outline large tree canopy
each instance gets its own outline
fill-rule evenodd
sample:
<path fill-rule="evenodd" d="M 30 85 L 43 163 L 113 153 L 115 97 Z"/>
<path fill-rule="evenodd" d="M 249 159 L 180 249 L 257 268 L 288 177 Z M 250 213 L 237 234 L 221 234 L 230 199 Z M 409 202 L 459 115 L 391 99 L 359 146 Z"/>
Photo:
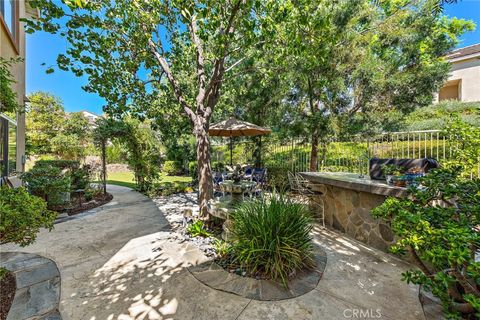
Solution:
<path fill-rule="evenodd" d="M 85 87 L 86 91 L 96 92 L 107 100 L 109 112 L 128 112 L 141 117 L 164 88 L 168 84 L 180 108 L 179 112 L 190 120 L 197 143 L 197 156 L 199 176 L 199 195 L 202 212 L 212 195 L 212 185 L 208 133 L 209 121 L 220 96 L 220 91 L 224 77 L 238 63 L 230 58 L 248 47 L 254 46 L 260 33 L 256 32 L 262 17 L 261 9 L 265 2 L 249 0 L 224 1 L 220 0 L 182 1 L 141 0 L 137 1 L 118 0 L 80 1 L 65 1 L 66 7 L 53 1 L 39 0 L 32 3 L 41 10 L 41 19 L 27 22 L 27 31 L 42 30 L 63 35 L 68 39 L 69 47 L 66 52 L 59 55 L 57 61 L 59 69 L 69 70 L 80 76 L 86 73 L 90 82 Z"/>
<path fill-rule="evenodd" d="M 33 155 L 52 154 L 67 159 L 80 159 L 86 156 L 89 148 L 92 144 L 91 129 L 87 118 L 80 112 L 66 113 L 62 101 L 57 97 L 49 93 L 43 92 L 34 92 L 28 96 L 30 102 L 27 106 L 26 111 L 26 124 L 27 148 L 28 154 Z"/>
<path fill-rule="evenodd" d="M 219 107 L 265 121 L 265 106 L 283 103 L 294 117 L 298 114 L 311 135 L 313 168 L 318 140 L 337 123 L 351 124 L 356 119 L 362 120 L 389 109 L 411 110 L 415 106 L 426 104 L 432 93 L 446 76 L 449 67 L 440 57 L 455 44 L 457 35 L 474 26 L 467 21 L 444 18 L 438 8 L 441 0 L 363 0 L 341 1 L 311 0 L 169 0 L 116 0 L 64 0 L 63 4 L 50 0 L 36 0 L 31 3 L 41 10 L 41 19 L 27 21 L 27 31 L 43 30 L 65 36 L 69 44 L 66 52 L 60 53 L 57 60 L 58 68 L 89 77 L 85 90 L 98 93 L 107 100 L 106 111 L 112 114 L 128 113 L 138 118 L 152 118 L 157 126 L 173 125 L 173 130 L 167 130 L 163 135 L 174 136 L 189 124 L 196 139 L 200 204 L 203 214 L 212 191 L 208 129 L 214 110 Z"/>
<path fill-rule="evenodd" d="M 279 1 L 271 9 L 276 36 L 268 42 L 279 64 L 287 74 L 284 78 L 289 84 L 282 115 L 291 128 L 295 128 L 295 123 L 300 124 L 296 130 L 308 135 L 312 144 L 310 168 L 314 172 L 317 167 L 317 146 L 320 140 L 326 141 L 332 133 L 337 136 L 346 131 L 357 130 L 370 131 L 372 121 L 378 130 L 389 129 L 390 123 L 389 118 L 393 112 L 408 112 L 431 103 L 434 94 L 448 76 L 450 66 L 443 56 L 457 44 L 457 37 L 474 26 L 472 22 L 443 16 L 437 9 L 439 1 L 428 0 L 376 1 L 353 0 L 349 1 L 305 0 Z"/>

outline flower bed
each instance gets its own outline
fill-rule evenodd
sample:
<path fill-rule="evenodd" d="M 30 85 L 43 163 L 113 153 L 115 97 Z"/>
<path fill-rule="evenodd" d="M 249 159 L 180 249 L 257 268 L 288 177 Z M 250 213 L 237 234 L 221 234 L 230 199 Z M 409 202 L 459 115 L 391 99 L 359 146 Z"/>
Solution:
<path fill-rule="evenodd" d="M 0 277 L 0 320 L 4 320 L 6 319 L 14 298 L 16 289 L 16 282 L 14 274 L 6 269 L 2 269 Z"/>

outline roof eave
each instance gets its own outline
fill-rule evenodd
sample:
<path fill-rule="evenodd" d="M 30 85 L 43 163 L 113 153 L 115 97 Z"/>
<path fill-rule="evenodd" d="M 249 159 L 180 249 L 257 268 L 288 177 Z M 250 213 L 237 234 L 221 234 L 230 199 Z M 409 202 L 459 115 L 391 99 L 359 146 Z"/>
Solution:
<path fill-rule="evenodd" d="M 450 62 L 457 62 L 465 60 L 467 60 L 475 58 L 480 58 L 480 52 L 478 52 L 471 54 L 462 56 L 455 58 L 445 58 Z"/>

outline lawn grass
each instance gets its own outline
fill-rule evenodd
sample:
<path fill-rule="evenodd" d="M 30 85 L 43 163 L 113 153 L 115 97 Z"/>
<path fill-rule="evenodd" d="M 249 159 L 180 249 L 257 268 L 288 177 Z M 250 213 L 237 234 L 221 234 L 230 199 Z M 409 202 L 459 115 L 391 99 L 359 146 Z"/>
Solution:
<path fill-rule="evenodd" d="M 107 178 L 107 184 L 122 186 L 131 188 L 135 188 L 134 176 L 132 172 L 113 172 L 108 174 Z M 180 182 L 191 182 L 191 177 L 187 176 L 167 176 L 162 173 L 160 182 L 173 182 L 171 183 Z"/>

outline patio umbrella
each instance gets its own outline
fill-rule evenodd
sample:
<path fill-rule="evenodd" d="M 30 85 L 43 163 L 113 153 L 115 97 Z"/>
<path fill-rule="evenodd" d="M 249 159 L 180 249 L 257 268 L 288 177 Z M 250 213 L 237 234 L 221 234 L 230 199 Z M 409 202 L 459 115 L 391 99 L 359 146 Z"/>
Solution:
<path fill-rule="evenodd" d="M 248 122 L 239 120 L 234 118 L 233 116 L 228 119 L 218 123 L 211 126 L 209 130 L 209 136 L 217 136 L 230 137 L 230 165 L 232 165 L 233 145 L 232 137 L 247 136 L 254 136 L 265 135 L 271 133 L 271 130 Z"/>

